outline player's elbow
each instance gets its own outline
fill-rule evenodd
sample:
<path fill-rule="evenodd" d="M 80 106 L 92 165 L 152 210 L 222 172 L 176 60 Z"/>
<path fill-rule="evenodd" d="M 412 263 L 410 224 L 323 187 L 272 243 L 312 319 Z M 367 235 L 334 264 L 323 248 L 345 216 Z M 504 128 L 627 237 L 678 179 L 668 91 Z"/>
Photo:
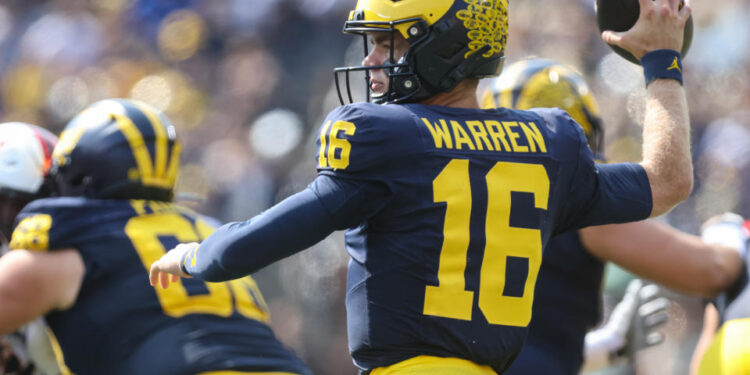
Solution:
<path fill-rule="evenodd" d="M 691 194 L 693 186 L 693 180 L 692 173 L 686 173 L 688 174 L 674 175 L 668 178 L 661 178 L 658 184 L 652 184 L 653 209 L 652 216 L 657 216 L 666 213 L 678 204 L 687 199 Z"/>
<path fill-rule="evenodd" d="M 671 185 L 673 205 L 676 205 L 683 201 L 687 199 L 691 193 L 693 188 L 693 178 L 692 173 L 686 173 L 679 177 L 681 178 L 676 178 Z"/>

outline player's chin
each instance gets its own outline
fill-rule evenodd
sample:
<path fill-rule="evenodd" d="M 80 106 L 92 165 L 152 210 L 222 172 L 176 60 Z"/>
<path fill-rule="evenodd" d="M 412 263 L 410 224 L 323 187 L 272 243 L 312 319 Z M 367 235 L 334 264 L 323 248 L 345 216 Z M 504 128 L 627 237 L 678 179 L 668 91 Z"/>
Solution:
<path fill-rule="evenodd" d="M 372 81 L 370 85 L 370 90 L 373 96 L 380 96 L 384 95 L 387 91 L 387 86 L 383 83 L 378 82 L 376 81 Z"/>

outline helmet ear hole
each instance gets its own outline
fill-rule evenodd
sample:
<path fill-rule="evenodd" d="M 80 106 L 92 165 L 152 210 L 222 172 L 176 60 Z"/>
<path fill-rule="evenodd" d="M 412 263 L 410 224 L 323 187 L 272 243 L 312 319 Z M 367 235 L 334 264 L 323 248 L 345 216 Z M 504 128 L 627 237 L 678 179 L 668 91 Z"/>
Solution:
<path fill-rule="evenodd" d="M 444 59 L 449 60 L 454 58 L 458 53 L 462 52 L 466 48 L 465 44 L 459 43 L 455 43 L 446 47 L 437 52 L 436 55 Z"/>

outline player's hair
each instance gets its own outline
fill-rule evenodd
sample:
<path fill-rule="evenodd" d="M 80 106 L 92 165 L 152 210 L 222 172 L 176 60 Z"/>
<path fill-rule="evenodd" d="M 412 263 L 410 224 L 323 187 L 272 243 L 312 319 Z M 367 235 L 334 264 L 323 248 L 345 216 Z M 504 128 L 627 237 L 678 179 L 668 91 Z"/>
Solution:
<path fill-rule="evenodd" d="M 486 108 L 504 107 L 515 109 L 521 109 L 558 107 L 568 112 L 573 119 L 582 127 L 592 150 L 599 153 L 603 151 L 603 139 L 604 133 L 597 103 L 582 75 L 571 68 L 554 61 L 545 59 L 530 59 L 517 62 L 508 67 L 502 75 L 491 82 L 483 92 L 481 96 L 481 107 Z"/>
<path fill-rule="evenodd" d="M 160 111 L 144 103 L 122 99 L 109 99 L 94 103 L 71 120 L 65 128 L 53 153 L 53 166 L 50 173 L 54 178 L 57 191 L 61 196 L 82 196 L 101 199 L 141 199 L 165 201 L 172 201 L 179 165 L 180 147 L 174 127 Z"/>
<path fill-rule="evenodd" d="M 389 87 L 387 92 L 373 96 L 373 103 L 387 103 L 419 102 L 440 92 L 448 92 L 466 78 L 481 78 L 497 76 L 502 68 L 508 28 L 508 0 L 359 0 L 344 26 L 344 32 L 363 35 L 365 56 L 368 55 L 367 33 L 386 32 L 391 36 L 391 61 L 379 66 L 352 66 L 336 68 L 334 73 L 339 99 L 345 104 L 339 75 L 344 75 L 345 87 L 349 102 L 353 101 L 350 87 L 349 73 L 353 71 L 364 71 L 368 83 L 370 69 L 385 69 L 389 77 Z M 394 61 L 393 39 L 397 33 L 404 37 L 409 45 L 407 51 L 398 61 Z M 370 92 L 367 88 L 367 99 L 370 100 Z"/>

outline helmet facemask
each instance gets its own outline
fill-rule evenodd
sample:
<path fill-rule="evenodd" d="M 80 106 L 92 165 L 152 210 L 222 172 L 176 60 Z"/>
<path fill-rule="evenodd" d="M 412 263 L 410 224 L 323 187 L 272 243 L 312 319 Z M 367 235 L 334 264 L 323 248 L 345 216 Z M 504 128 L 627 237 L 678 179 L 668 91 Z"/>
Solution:
<path fill-rule="evenodd" d="M 352 95 L 350 73 L 355 72 L 364 72 L 366 88 L 366 101 L 378 104 L 407 102 L 411 98 L 418 93 L 421 85 L 417 75 L 407 62 L 410 54 L 415 46 L 421 42 L 427 35 L 427 23 L 418 17 L 395 21 L 368 21 L 354 20 L 345 22 L 344 32 L 362 36 L 365 58 L 370 54 L 368 37 L 368 33 L 387 33 L 390 37 L 390 48 L 388 61 L 382 65 L 368 66 L 363 65 L 357 66 L 338 67 L 334 69 L 334 78 L 339 99 L 342 105 L 350 104 L 355 102 Z M 396 59 L 395 42 L 398 31 L 397 26 L 412 23 L 409 29 L 410 38 L 406 40 L 410 45 L 404 55 Z M 378 70 L 383 69 L 388 77 L 388 90 L 383 93 L 373 93 L 370 88 L 371 70 Z M 347 102 L 342 94 L 341 74 L 344 81 Z"/>

